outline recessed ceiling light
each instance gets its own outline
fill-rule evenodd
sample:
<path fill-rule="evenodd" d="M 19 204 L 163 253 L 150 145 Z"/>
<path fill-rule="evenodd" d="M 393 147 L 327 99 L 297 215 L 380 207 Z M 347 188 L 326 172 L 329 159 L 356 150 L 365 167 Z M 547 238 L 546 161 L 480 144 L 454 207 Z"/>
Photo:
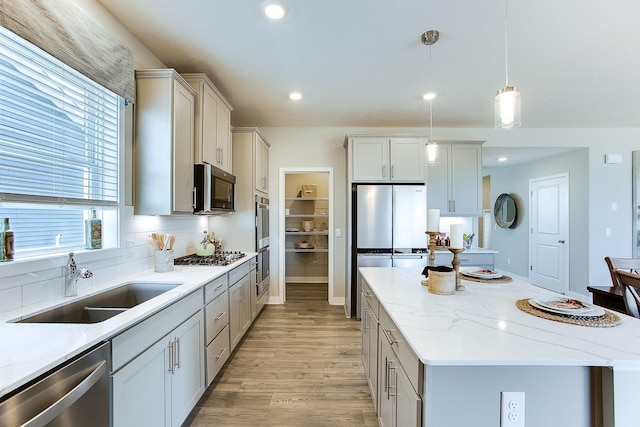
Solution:
<path fill-rule="evenodd" d="M 302 99 L 302 94 L 298 92 L 293 92 L 289 94 L 289 98 L 296 101 Z"/>
<path fill-rule="evenodd" d="M 284 2 L 280 1 L 266 1 L 264 5 L 263 9 L 266 16 L 271 19 L 276 20 L 282 19 L 286 15 L 288 11 L 288 7 Z"/>
<path fill-rule="evenodd" d="M 508 157 L 499 157 L 497 160 L 500 162 L 504 162 L 508 160 Z"/>
<path fill-rule="evenodd" d="M 430 91 L 432 92 L 428 92 L 423 95 L 423 99 L 426 100 L 432 100 L 436 98 L 437 94 L 436 92 Z"/>

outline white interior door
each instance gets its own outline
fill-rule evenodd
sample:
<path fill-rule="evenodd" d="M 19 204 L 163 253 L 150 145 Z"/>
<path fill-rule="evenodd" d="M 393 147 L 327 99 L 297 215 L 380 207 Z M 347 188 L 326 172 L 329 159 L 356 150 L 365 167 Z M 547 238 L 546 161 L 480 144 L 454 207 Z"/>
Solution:
<path fill-rule="evenodd" d="M 568 174 L 549 176 L 530 180 L 530 205 L 531 209 L 530 222 L 530 283 L 561 293 L 566 293 L 569 289 L 569 221 Z"/>

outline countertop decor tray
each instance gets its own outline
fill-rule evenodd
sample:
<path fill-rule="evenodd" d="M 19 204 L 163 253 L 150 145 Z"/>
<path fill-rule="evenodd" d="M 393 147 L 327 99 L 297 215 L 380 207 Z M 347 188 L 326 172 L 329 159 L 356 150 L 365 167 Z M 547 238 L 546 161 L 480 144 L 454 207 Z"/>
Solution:
<path fill-rule="evenodd" d="M 516 307 L 522 311 L 538 317 L 559 322 L 583 326 L 596 327 L 612 327 L 621 323 L 620 317 L 614 313 L 604 309 L 604 315 L 596 317 L 589 317 L 574 315 L 557 314 L 541 310 L 534 307 L 529 303 L 529 298 L 517 300 L 516 303 Z"/>

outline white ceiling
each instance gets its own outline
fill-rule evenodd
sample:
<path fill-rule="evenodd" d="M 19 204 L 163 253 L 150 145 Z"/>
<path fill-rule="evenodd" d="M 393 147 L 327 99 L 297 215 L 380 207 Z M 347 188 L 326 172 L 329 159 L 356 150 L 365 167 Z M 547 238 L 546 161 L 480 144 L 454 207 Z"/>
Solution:
<path fill-rule="evenodd" d="M 119 21 L 168 66 L 183 72 L 206 72 L 235 108 L 232 117 L 233 126 L 351 126 L 419 127 L 428 125 L 428 104 L 421 97 L 428 89 L 428 49 L 419 38 L 428 29 L 440 30 L 440 41 L 432 47 L 432 87 L 440 94 L 433 104 L 434 127 L 493 127 L 493 99 L 496 91 L 505 85 L 504 52 L 505 0 L 286 0 L 290 14 L 280 22 L 268 21 L 260 11 L 261 0 L 99 0 Z M 519 87 L 522 95 L 522 126 L 530 128 L 587 127 L 640 127 L 640 24 L 640 3 L 636 0 L 610 0 L 604 3 L 591 0 L 511 0 L 509 4 L 509 83 Z M 296 103 L 289 100 L 288 94 L 295 89 L 305 97 Z"/>

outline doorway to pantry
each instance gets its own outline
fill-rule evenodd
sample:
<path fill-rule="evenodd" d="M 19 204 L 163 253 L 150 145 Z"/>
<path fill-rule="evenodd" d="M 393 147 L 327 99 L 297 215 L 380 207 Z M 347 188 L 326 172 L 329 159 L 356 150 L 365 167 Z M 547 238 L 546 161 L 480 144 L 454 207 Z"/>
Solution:
<path fill-rule="evenodd" d="M 306 296 L 315 299 L 322 294 L 329 303 L 333 298 L 333 226 L 333 168 L 280 168 L 279 201 L 279 287 L 283 302 L 287 300 L 287 293 L 295 294 L 297 298 Z"/>

